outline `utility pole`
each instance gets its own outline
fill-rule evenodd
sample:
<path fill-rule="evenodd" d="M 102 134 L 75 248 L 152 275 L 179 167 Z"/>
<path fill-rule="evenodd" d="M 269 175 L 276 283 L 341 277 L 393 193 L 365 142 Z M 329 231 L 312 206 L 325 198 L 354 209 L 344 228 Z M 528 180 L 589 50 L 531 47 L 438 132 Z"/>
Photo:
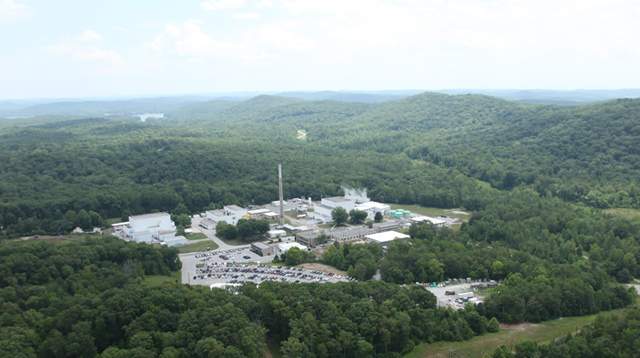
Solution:
<path fill-rule="evenodd" d="M 283 194 L 282 177 L 281 164 L 278 165 L 279 185 L 279 196 L 280 206 L 279 208 L 280 226 L 284 226 L 284 217 L 283 198 Z"/>
<path fill-rule="evenodd" d="M 515 333 L 514 331 L 510 331 L 511 339 L 511 350 L 513 353 L 513 343 L 514 333 Z"/>

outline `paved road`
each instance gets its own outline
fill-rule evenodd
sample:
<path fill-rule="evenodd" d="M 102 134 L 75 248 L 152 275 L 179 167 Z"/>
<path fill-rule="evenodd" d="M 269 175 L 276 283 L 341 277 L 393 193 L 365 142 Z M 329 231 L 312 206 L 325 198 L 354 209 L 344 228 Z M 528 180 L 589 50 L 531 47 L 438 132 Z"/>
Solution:
<path fill-rule="evenodd" d="M 200 222 L 203 218 L 197 216 L 192 218 L 192 229 L 196 232 L 200 232 L 206 235 L 208 239 L 212 240 L 219 246 L 218 250 L 223 251 L 232 249 L 237 248 L 249 247 L 251 245 L 242 245 L 236 246 L 227 244 L 223 241 L 215 236 L 215 229 L 206 229 L 200 226 L 199 227 Z"/>

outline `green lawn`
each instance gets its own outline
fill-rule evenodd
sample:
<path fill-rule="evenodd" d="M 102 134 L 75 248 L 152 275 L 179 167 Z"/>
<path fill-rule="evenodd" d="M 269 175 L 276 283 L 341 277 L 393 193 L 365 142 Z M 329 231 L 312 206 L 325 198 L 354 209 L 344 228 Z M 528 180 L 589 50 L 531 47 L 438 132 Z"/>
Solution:
<path fill-rule="evenodd" d="M 160 275 L 149 275 L 145 277 L 145 282 L 149 286 L 158 286 L 168 282 L 169 283 L 173 283 L 177 282 L 180 283 L 181 277 L 181 270 L 176 272 L 171 272 L 170 276 Z"/>
<path fill-rule="evenodd" d="M 210 247 L 212 251 L 213 250 L 217 249 L 218 245 L 214 242 L 209 240 L 205 241 L 201 241 L 193 244 L 188 244 L 184 246 L 179 247 L 179 248 L 180 253 L 188 253 L 193 252 L 202 251 L 206 250 L 207 247 Z"/>
<path fill-rule="evenodd" d="M 197 240 L 206 239 L 207 237 L 205 234 L 201 233 L 195 233 L 188 235 L 184 235 L 187 240 Z"/>
<path fill-rule="evenodd" d="M 475 337 L 468 341 L 462 342 L 440 342 L 432 344 L 423 344 L 417 345 L 415 349 L 403 357 L 408 358 L 439 357 L 449 357 L 449 347 L 453 348 L 453 353 L 460 357 L 481 357 L 486 354 L 491 354 L 495 348 L 503 344 L 511 347 L 511 331 L 514 330 L 513 341 L 514 345 L 526 338 L 532 339 L 539 343 L 546 343 L 551 340 L 571 333 L 575 335 L 576 330 L 580 330 L 583 326 L 591 324 L 598 314 L 585 316 L 564 318 L 553 320 L 538 324 L 531 324 L 515 325 L 511 327 L 507 326 L 498 332 Z M 620 309 L 602 313 L 607 314 L 613 313 L 621 314 L 624 309 Z"/>

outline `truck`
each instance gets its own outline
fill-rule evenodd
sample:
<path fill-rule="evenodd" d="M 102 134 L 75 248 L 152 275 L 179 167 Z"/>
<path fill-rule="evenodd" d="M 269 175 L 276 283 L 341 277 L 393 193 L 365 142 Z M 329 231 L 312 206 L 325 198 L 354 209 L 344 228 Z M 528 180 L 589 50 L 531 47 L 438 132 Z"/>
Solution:
<path fill-rule="evenodd" d="M 474 297 L 474 293 L 472 292 L 466 292 L 464 293 L 460 293 L 458 294 L 458 298 L 465 299 L 473 298 Z"/>
<path fill-rule="evenodd" d="M 445 291 L 445 295 L 455 295 L 455 291 Z"/>

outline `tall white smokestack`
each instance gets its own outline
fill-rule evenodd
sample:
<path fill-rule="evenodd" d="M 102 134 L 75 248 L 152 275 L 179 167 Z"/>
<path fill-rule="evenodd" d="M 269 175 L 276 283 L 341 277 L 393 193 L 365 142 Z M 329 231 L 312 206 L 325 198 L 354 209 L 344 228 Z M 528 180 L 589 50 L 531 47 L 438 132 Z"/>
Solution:
<path fill-rule="evenodd" d="M 283 196 L 282 175 L 281 168 L 281 164 L 278 165 L 279 185 L 279 197 L 280 205 L 279 209 L 280 209 L 279 215 L 280 221 L 280 226 L 284 226 L 284 217 Z"/>

